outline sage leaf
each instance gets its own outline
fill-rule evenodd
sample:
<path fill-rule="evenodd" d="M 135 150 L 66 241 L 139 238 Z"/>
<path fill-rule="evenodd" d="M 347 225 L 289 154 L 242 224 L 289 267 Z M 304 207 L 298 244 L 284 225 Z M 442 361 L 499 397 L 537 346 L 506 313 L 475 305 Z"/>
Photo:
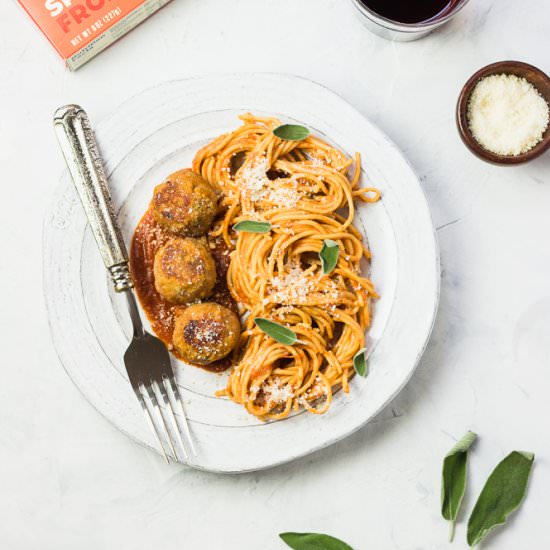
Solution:
<path fill-rule="evenodd" d="M 366 377 L 368 373 L 368 366 L 366 358 L 366 348 L 362 348 L 362 349 L 358 351 L 355 355 L 353 359 L 353 364 L 354 368 L 358 375 L 362 377 Z"/>
<path fill-rule="evenodd" d="M 328 274 L 336 267 L 339 255 L 339 247 L 338 243 L 333 240 L 329 239 L 325 239 L 321 250 L 319 254 L 324 274 Z"/>
<path fill-rule="evenodd" d="M 271 230 L 272 226 L 269 222 L 258 221 L 252 220 L 244 220 L 237 223 L 233 226 L 233 230 L 238 231 L 254 233 L 267 233 Z"/>
<path fill-rule="evenodd" d="M 254 320 L 255 324 L 266 334 L 278 342 L 285 345 L 293 345 L 297 340 L 296 334 L 290 329 L 280 324 L 265 318 L 257 317 Z"/>
<path fill-rule="evenodd" d="M 467 471 L 468 453 L 469 449 L 478 436 L 469 430 L 453 447 L 446 455 L 443 462 L 441 494 L 441 512 L 444 518 L 450 522 L 450 531 L 449 540 L 453 541 L 455 524 L 463 499 L 465 492 L 467 477 Z"/>
<path fill-rule="evenodd" d="M 308 137 L 310 133 L 306 127 L 300 125 L 290 124 L 284 124 L 277 127 L 273 130 L 273 134 L 277 137 L 284 140 L 291 141 L 300 141 Z"/>
<path fill-rule="evenodd" d="M 288 532 L 286 533 L 281 533 L 279 536 L 289 547 L 295 550 L 353 550 L 349 545 L 342 541 L 329 535 L 316 533 L 298 533 Z"/>
<path fill-rule="evenodd" d="M 496 527 L 505 523 L 508 516 L 519 507 L 526 493 L 527 486 L 534 459 L 534 454 L 521 451 L 513 451 L 497 465 L 487 480 L 479 496 L 468 521 L 467 540 L 469 546 L 475 546 L 491 531 Z"/>

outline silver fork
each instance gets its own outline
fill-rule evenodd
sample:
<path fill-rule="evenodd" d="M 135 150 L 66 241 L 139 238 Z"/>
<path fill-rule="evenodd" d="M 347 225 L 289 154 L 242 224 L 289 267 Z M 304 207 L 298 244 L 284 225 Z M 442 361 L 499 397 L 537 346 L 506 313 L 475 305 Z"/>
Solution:
<path fill-rule="evenodd" d="M 54 116 L 54 125 L 61 148 L 105 265 L 111 275 L 115 291 L 125 294 L 133 327 L 133 337 L 124 355 L 124 360 L 129 379 L 147 421 L 155 435 L 162 453 L 168 463 L 172 459 L 179 462 L 180 451 L 186 461 L 196 453 L 180 394 L 176 384 L 168 350 L 162 341 L 144 330 L 133 290 L 133 285 L 129 271 L 127 251 L 113 212 L 107 180 L 93 131 L 86 112 L 79 105 L 68 105 L 58 109 Z"/>

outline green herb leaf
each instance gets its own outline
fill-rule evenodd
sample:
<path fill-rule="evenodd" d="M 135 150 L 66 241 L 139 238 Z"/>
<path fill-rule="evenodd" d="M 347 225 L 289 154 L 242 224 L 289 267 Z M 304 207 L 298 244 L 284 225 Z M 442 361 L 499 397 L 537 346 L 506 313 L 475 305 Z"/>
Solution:
<path fill-rule="evenodd" d="M 338 243 L 333 240 L 329 239 L 324 239 L 323 246 L 319 254 L 321 261 L 323 272 L 324 274 L 328 274 L 336 267 L 339 255 L 339 248 Z"/>
<path fill-rule="evenodd" d="M 254 233 L 268 233 L 272 227 L 270 223 L 268 222 L 249 220 L 244 220 L 237 223 L 233 226 L 233 230 L 238 231 Z"/>
<path fill-rule="evenodd" d="M 519 507 L 525 495 L 530 474 L 534 460 L 534 454 L 520 451 L 513 451 L 497 465 L 487 480 L 480 494 L 468 521 L 467 540 L 470 546 L 476 545 L 492 530 L 497 526 L 505 523 L 508 516 Z"/>
<path fill-rule="evenodd" d="M 300 125 L 290 124 L 284 124 L 277 127 L 273 130 L 273 134 L 277 137 L 284 140 L 293 141 L 300 141 L 308 137 L 310 133 L 306 127 Z"/>
<path fill-rule="evenodd" d="M 366 348 L 362 348 L 362 349 L 358 351 L 355 355 L 353 359 L 353 364 L 354 368 L 358 375 L 362 377 L 366 377 L 368 373 L 368 366 L 366 358 Z"/>
<path fill-rule="evenodd" d="M 265 318 L 257 317 L 254 320 L 255 324 L 266 334 L 278 342 L 285 345 L 293 345 L 297 340 L 296 334 L 290 329 L 280 324 Z"/>
<path fill-rule="evenodd" d="M 451 522 L 449 540 L 452 541 L 454 537 L 455 522 L 461 506 L 465 492 L 467 477 L 467 471 L 468 451 L 471 446 L 478 436 L 474 432 L 468 431 L 445 456 L 443 464 L 441 494 L 441 511 L 444 518 Z"/>
<path fill-rule="evenodd" d="M 299 533 L 287 532 L 279 535 L 282 540 L 291 548 L 295 550 L 353 550 L 349 545 L 342 541 L 328 535 L 315 533 Z"/>

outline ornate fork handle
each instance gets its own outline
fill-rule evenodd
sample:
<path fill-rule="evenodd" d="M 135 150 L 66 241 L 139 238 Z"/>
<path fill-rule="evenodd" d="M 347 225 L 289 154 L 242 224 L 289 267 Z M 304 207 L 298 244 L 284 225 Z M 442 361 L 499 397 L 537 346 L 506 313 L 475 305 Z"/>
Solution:
<path fill-rule="evenodd" d="M 54 125 L 61 148 L 74 183 L 81 200 L 104 263 L 110 273 L 117 292 L 124 292 L 134 287 L 129 273 L 127 251 L 114 215 L 106 176 L 90 121 L 85 111 L 79 105 L 68 105 L 58 109 L 54 116 Z"/>
<path fill-rule="evenodd" d="M 54 124 L 59 142 L 74 183 L 79 195 L 105 265 L 111 275 L 116 292 L 125 292 L 133 328 L 133 337 L 124 355 L 124 360 L 129 379 L 147 421 L 156 437 L 160 449 L 167 462 L 170 456 L 179 461 L 178 448 L 183 451 L 185 459 L 189 460 L 189 453 L 196 454 L 184 407 L 175 379 L 168 350 L 163 342 L 144 330 L 133 291 L 133 285 L 129 271 L 127 251 L 114 215 L 106 176 L 92 128 L 85 111 L 77 105 L 68 105 L 57 110 L 54 117 Z M 168 452 L 164 442 L 169 444 Z"/>

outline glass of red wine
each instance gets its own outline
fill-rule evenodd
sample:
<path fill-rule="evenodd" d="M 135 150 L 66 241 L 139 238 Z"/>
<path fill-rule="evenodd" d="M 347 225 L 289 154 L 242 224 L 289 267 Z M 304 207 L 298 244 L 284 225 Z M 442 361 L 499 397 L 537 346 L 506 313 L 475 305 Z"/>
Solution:
<path fill-rule="evenodd" d="M 417 40 L 448 21 L 462 9 L 469 0 L 352 0 L 358 14 L 366 26 L 375 33 L 385 38 L 400 41 Z"/>

